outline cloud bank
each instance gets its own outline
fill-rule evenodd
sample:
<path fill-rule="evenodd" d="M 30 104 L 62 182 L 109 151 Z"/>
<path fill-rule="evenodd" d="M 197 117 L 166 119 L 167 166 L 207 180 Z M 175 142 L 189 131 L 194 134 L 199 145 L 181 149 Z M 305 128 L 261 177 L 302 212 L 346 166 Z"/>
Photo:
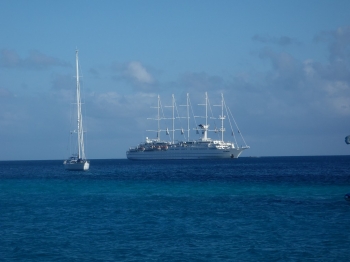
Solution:
<path fill-rule="evenodd" d="M 30 52 L 28 57 L 22 59 L 19 54 L 15 50 L 2 49 L 0 52 L 0 67 L 9 68 L 22 68 L 35 70 L 39 69 L 43 69 L 55 66 L 61 66 L 65 67 L 69 66 L 69 64 L 56 58 L 48 56 L 38 51 L 34 50 Z"/>
<path fill-rule="evenodd" d="M 272 44 L 284 47 L 286 46 L 293 45 L 299 45 L 301 44 L 297 39 L 286 36 L 276 37 L 272 37 L 268 35 L 263 35 L 257 34 L 253 36 L 252 39 L 254 41 L 260 42 L 266 44 Z"/>

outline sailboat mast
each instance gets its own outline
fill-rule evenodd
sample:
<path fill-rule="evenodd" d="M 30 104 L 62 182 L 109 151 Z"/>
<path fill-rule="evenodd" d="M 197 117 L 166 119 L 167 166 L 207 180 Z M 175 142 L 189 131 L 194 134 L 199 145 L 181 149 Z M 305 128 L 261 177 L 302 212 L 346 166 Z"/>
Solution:
<path fill-rule="evenodd" d="M 83 136 L 82 116 L 81 107 L 81 97 L 80 90 L 79 71 L 78 51 L 77 49 L 76 52 L 76 80 L 76 86 L 77 106 L 77 117 L 78 137 L 78 158 L 82 158 L 85 159 Z"/>
<path fill-rule="evenodd" d="M 68 159 L 64 161 L 65 169 L 68 170 L 77 170 L 84 171 L 89 169 L 90 163 L 86 159 L 84 149 L 84 140 L 83 133 L 84 135 L 83 124 L 81 102 L 81 91 L 80 87 L 79 66 L 78 51 L 76 48 L 76 98 L 77 110 L 76 114 L 77 126 L 77 132 L 75 129 L 73 134 L 77 133 L 77 144 L 78 148 L 77 153 L 74 149 L 73 155 Z"/>

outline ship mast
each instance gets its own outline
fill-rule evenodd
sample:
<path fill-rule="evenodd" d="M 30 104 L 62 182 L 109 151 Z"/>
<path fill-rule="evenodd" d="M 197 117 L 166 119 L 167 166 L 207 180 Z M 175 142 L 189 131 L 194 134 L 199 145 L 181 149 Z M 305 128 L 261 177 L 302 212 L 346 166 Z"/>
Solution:
<path fill-rule="evenodd" d="M 203 126 L 202 135 L 203 133 L 202 140 L 203 141 L 207 141 L 208 139 L 207 134 L 209 126 L 208 125 L 208 95 L 206 91 L 205 93 L 205 125 Z"/>
<path fill-rule="evenodd" d="M 178 117 L 181 118 L 186 118 L 187 120 L 187 141 L 189 141 L 190 137 L 190 123 L 189 106 L 190 104 L 189 93 L 187 93 L 187 100 L 186 105 L 181 105 L 179 106 L 184 106 L 186 107 L 186 111 L 187 113 L 186 117 Z M 183 129 L 181 129 L 181 134 L 184 134 Z"/>
<path fill-rule="evenodd" d="M 206 91 L 205 94 L 205 109 L 206 113 L 205 118 L 206 122 L 205 126 L 208 126 L 207 119 L 208 121 L 208 96 Z"/>
<path fill-rule="evenodd" d="M 158 94 L 158 106 L 157 104 L 158 115 L 157 119 L 158 123 L 157 136 L 157 140 L 160 141 L 160 97 Z"/>
<path fill-rule="evenodd" d="M 173 145 L 175 141 L 174 139 L 175 131 L 175 111 L 174 113 L 175 107 L 175 101 L 174 94 L 172 94 L 172 141 Z"/>
<path fill-rule="evenodd" d="M 224 118 L 225 120 L 224 111 L 224 100 L 223 93 L 221 93 L 221 117 L 220 115 L 221 123 L 221 130 L 220 128 L 221 134 L 221 139 L 223 143 L 224 141 Z"/>
<path fill-rule="evenodd" d="M 187 104 L 186 102 L 187 110 L 187 133 L 188 133 L 187 137 L 187 141 L 189 141 L 190 133 L 190 125 L 189 120 L 190 122 L 189 111 L 189 93 L 187 93 Z"/>
<path fill-rule="evenodd" d="M 207 133 L 208 131 L 209 126 L 208 123 L 208 96 L 206 91 L 205 94 L 205 105 L 204 103 L 205 107 L 205 125 L 199 125 L 202 130 L 202 136 L 201 140 L 204 141 L 208 141 Z M 199 104 L 202 105 L 204 104 Z"/>
<path fill-rule="evenodd" d="M 208 141 L 207 133 L 208 131 L 209 126 L 208 123 L 208 96 L 206 91 L 205 93 L 205 104 L 198 104 L 200 105 L 204 105 L 205 107 L 205 117 L 197 116 L 198 117 L 205 118 L 205 125 L 201 124 L 198 126 L 201 128 L 202 136 L 201 140 L 204 141 Z M 197 132 L 198 134 L 198 131 Z"/>

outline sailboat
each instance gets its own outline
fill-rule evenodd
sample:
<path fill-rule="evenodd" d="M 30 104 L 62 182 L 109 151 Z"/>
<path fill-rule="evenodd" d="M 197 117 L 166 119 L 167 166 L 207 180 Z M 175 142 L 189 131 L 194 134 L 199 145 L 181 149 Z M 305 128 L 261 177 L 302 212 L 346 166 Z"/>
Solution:
<path fill-rule="evenodd" d="M 79 73 L 78 50 L 76 50 L 76 93 L 77 115 L 77 131 L 71 132 L 72 133 L 77 133 L 78 151 L 78 152 L 74 154 L 68 159 L 64 161 L 64 165 L 66 170 L 84 171 L 89 169 L 90 163 L 86 158 L 84 148 L 84 136 L 83 123 L 81 105 L 80 88 Z"/>

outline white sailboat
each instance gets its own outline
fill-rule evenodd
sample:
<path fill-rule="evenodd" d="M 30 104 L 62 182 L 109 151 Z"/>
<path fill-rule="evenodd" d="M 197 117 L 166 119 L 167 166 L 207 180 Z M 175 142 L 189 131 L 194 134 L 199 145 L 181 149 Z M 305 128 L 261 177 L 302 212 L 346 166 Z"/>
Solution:
<path fill-rule="evenodd" d="M 83 123 L 81 105 L 80 85 L 79 76 L 79 69 L 78 54 L 78 50 L 76 50 L 76 91 L 77 114 L 77 131 L 73 133 L 77 133 L 77 139 L 78 145 L 77 150 L 78 152 L 74 154 L 68 159 L 64 161 L 64 165 L 66 170 L 84 171 L 89 169 L 90 162 L 86 159 L 84 147 L 84 136 Z"/>

